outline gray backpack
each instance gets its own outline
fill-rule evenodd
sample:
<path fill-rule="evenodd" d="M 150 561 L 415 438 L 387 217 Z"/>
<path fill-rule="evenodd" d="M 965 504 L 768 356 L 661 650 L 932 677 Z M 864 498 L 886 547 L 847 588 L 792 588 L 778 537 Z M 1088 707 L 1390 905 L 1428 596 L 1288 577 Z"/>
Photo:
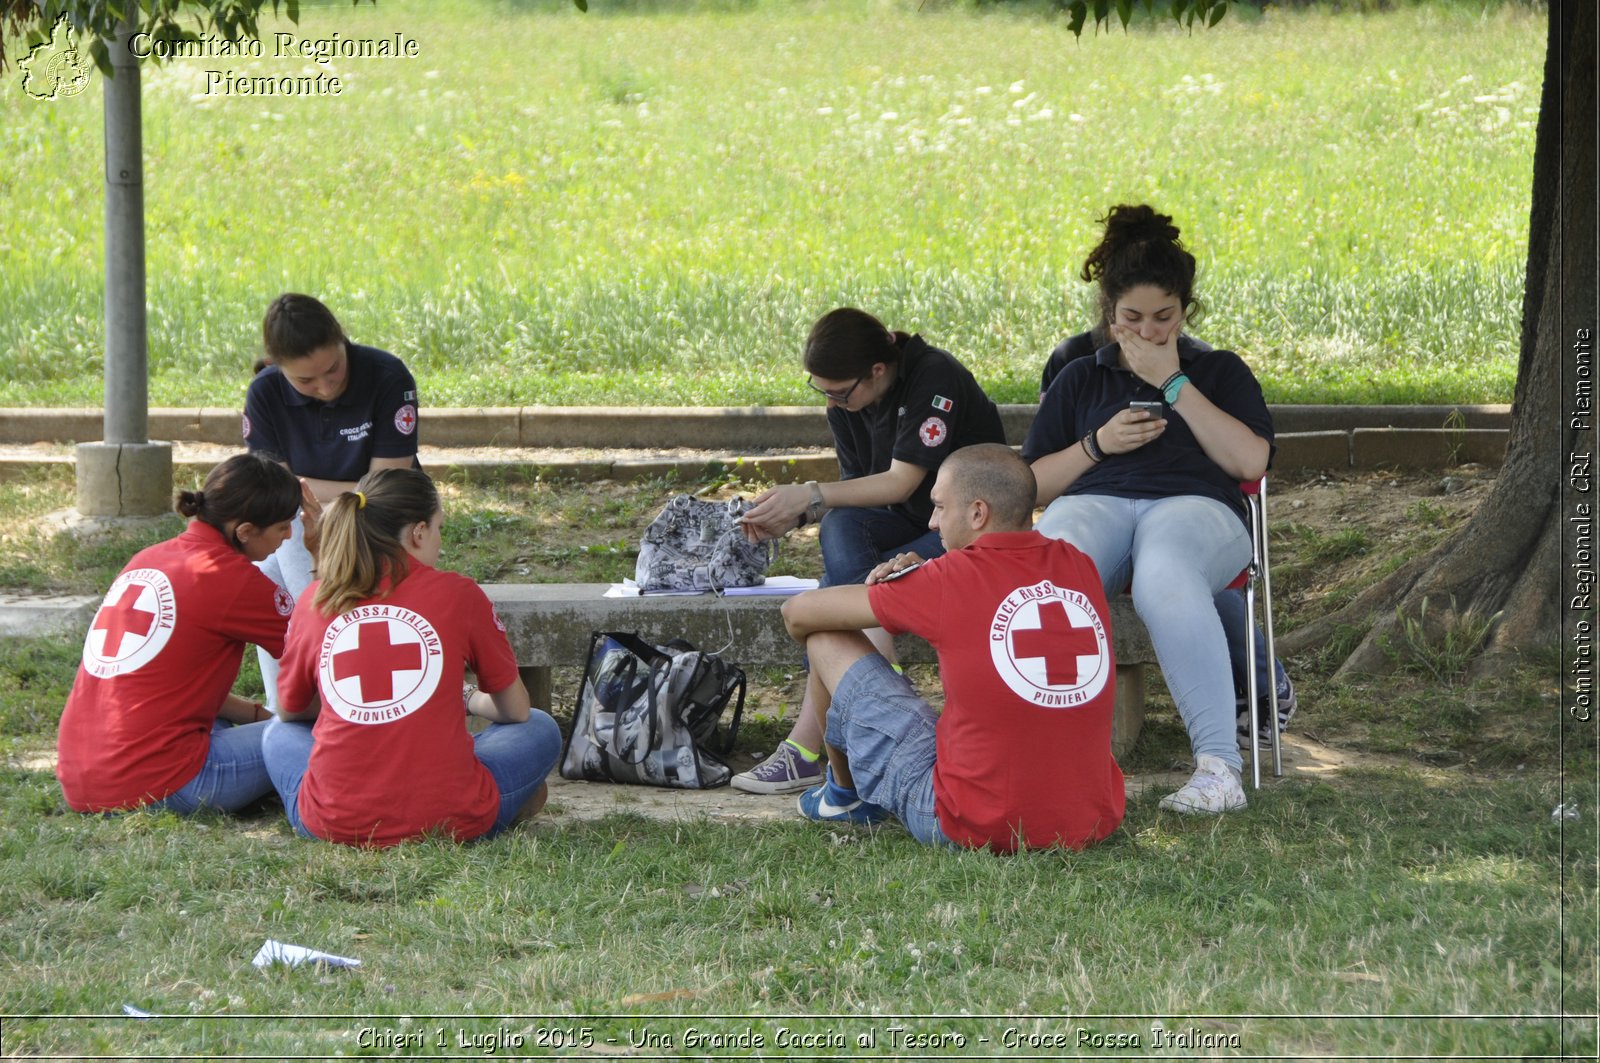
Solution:
<path fill-rule="evenodd" d="M 715 591 L 730 587 L 748 587 L 762 584 L 773 556 L 772 543 L 750 543 L 735 522 L 752 504 L 741 498 L 720 502 L 679 495 L 671 499 L 644 532 L 636 567 L 636 581 L 642 591 Z"/>

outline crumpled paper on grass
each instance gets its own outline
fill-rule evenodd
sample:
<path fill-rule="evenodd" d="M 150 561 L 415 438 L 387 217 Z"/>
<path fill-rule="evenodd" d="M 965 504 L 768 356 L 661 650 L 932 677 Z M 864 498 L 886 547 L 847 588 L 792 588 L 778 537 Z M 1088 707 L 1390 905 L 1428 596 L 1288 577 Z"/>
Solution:
<path fill-rule="evenodd" d="M 274 964 L 281 964 L 292 967 L 308 963 L 318 963 L 333 967 L 357 967 L 361 965 L 360 960 L 327 953 L 305 947 L 268 939 L 257 952 L 252 962 L 256 967 L 264 969 Z"/>

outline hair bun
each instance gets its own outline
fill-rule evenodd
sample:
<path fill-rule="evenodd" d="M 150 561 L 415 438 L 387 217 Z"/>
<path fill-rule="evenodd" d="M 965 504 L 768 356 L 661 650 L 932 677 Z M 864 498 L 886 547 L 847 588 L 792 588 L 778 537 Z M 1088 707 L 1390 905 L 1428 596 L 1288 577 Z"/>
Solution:
<path fill-rule="evenodd" d="M 1179 255 L 1188 256 L 1180 240 L 1180 231 L 1170 215 L 1159 213 L 1149 205 L 1120 204 L 1112 207 L 1100 221 L 1103 226 L 1102 238 L 1086 259 L 1080 275 L 1087 282 L 1104 282 L 1108 273 L 1120 272 L 1119 263 L 1123 266 L 1148 254 L 1164 255 L 1176 251 Z"/>
<path fill-rule="evenodd" d="M 1159 240 L 1174 243 L 1180 243 L 1181 233 L 1170 215 L 1158 213 L 1155 209 L 1147 205 L 1119 205 L 1111 208 L 1104 220 L 1107 237 L 1115 239 L 1119 243 L 1129 243 Z"/>
<path fill-rule="evenodd" d="M 185 490 L 179 492 L 175 504 L 175 509 L 180 515 L 192 518 L 203 512 L 205 503 L 203 491 L 197 490 L 193 491 Z"/>

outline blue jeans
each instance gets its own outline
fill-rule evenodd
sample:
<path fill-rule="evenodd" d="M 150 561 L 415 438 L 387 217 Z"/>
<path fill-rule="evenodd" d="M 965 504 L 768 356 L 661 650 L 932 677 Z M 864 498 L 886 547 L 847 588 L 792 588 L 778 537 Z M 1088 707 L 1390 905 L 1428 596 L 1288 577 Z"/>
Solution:
<path fill-rule="evenodd" d="M 936 753 L 935 731 L 938 715 L 881 656 L 873 652 L 860 659 L 847 670 L 834 692 L 826 723 L 826 742 L 845 753 L 858 796 L 893 813 L 918 842 L 936 846 L 954 846 L 943 832 L 936 818 L 933 775 Z"/>
<path fill-rule="evenodd" d="M 1247 689 L 1247 659 L 1249 643 L 1246 634 L 1247 613 L 1244 592 L 1240 589 L 1229 589 L 1217 594 L 1214 601 L 1224 627 L 1235 689 L 1239 698 L 1245 698 Z M 1261 625 L 1258 619 L 1257 630 L 1256 657 L 1260 698 L 1271 702 L 1274 679 L 1278 689 L 1287 684 L 1286 673 L 1281 661 L 1274 661 L 1272 671 L 1268 669 L 1265 638 L 1261 634 Z M 1261 616 L 1262 604 L 1258 593 L 1257 616 Z"/>
<path fill-rule="evenodd" d="M 831 586 L 862 583 L 872 568 L 902 552 L 913 551 L 928 560 L 944 552 L 938 533 L 886 507 L 863 508 L 849 507 L 829 511 L 823 518 L 819 534 L 824 570 L 821 586 Z"/>
<path fill-rule="evenodd" d="M 304 529 L 301 516 L 297 513 L 292 522 L 291 537 L 283 542 L 275 553 L 257 565 L 260 571 L 297 600 L 313 580 L 312 570 L 314 562 L 304 544 Z M 264 685 L 266 707 L 274 713 L 278 712 L 278 661 L 265 650 L 257 647 L 258 662 Z"/>
<path fill-rule="evenodd" d="M 534 708 L 525 724 L 493 723 L 474 736 L 474 752 L 493 777 L 500 794 L 500 805 L 495 822 L 482 837 L 490 837 L 505 830 L 553 769 L 561 753 L 562 740 L 558 724 L 546 713 Z M 298 811 L 298 795 L 314 744 L 311 723 L 275 720 L 268 723 L 263 748 L 271 783 L 281 796 L 290 825 L 303 837 L 314 837 L 304 826 Z"/>
<path fill-rule="evenodd" d="M 180 815 L 192 815 L 203 807 L 231 812 L 252 804 L 272 791 L 272 781 L 267 770 L 263 753 L 263 738 L 268 725 L 266 721 L 242 725 L 230 725 L 220 720 L 212 731 L 206 761 L 197 775 L 183 787 L 161 800 L 151 803 L 150 807 L 164 808 Z"/>
<path fill-rule="evenodd" d="M 1220 501 L 1194 495 L 1158 499 L 1130 499 L 1101 495 L 1073 495 L 1058 498 L 1050 504 L 1035 528 L 1044 535 L 1068 541 L 1090 556 L 1098 568 L 1108 598 L 1130 585 L 1135 609 L 1148 630 L 1162 673 L 1189 735 L 1193 752 L 1217 757 L 1237 770 L 1243 767 L 1235 736 L 1235 698 L 1226 637 L 1214 599 L 1250 561 L 1249 535 L 1240 517 Z"/>

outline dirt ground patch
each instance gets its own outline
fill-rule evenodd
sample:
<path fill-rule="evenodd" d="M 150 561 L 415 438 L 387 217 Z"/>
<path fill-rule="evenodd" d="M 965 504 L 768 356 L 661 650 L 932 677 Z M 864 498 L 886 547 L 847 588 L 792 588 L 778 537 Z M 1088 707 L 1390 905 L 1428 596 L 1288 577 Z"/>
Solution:
<path fill-rule="evenodd" d="M 796 819 L 796 795 L 756 795 L 724 787 L 712 790 L 674 790 L 652 787 L 566 780 L 555 774 L 550 779 L 550 801 L 530 829 L 549 829 L 567 824 L 596 821 L 612 814 L 626 813 L 661 821 L 709 819 L 718 822 L 746 822 Z M 1352 765 L 1399 764 L 1400 759 L 1341 751 L 1293 733 L 1285 735 L 1282 745 L 1284 779 L 1331 779 Z M 1126 793 L 1130 799 L 1153 789 L 1163 794 L 1179 787 L 1187 777 L 1187 771 L 1134 773 L 1126 776 Z M 19 758 L 15 766 L 26 771 L 54 773 L 55 757 L 53 750 Z M 1271 775 L 1270 752 L 1263 759 L 1263 786 L 1270 787 L 1281 783 Z"/>
<path fill-rule="evenodd" d="M 657 820 L 706 819 L 721 822 L 739 822 L 796 819 L 796 795 L 760 795 L 744 793 L 728 787 L 707 791 L 676 791 L 647 787 L 571 781 L 555 777 L 550 780 L 550 801 L 538 821 L 552 826 L 596 820 L 615 813 L 630 813 Z M 1329 747 L 1306 737 L 1286 733 L 1282 746 L 1284 779 L 1332 779 L 1352 765 L 1399 764 L 1398 758 L 1358 754 Z M 1131 798 L 1152 790 L 1165 794 L 1179 787 L 1188 776 L 1188 771 L 1131 774 L 1126 777 L 1126 794 Z M 1280 784 L 1272 777 L 1270 752 L 1263 759 L 1263 787 Z"/>

